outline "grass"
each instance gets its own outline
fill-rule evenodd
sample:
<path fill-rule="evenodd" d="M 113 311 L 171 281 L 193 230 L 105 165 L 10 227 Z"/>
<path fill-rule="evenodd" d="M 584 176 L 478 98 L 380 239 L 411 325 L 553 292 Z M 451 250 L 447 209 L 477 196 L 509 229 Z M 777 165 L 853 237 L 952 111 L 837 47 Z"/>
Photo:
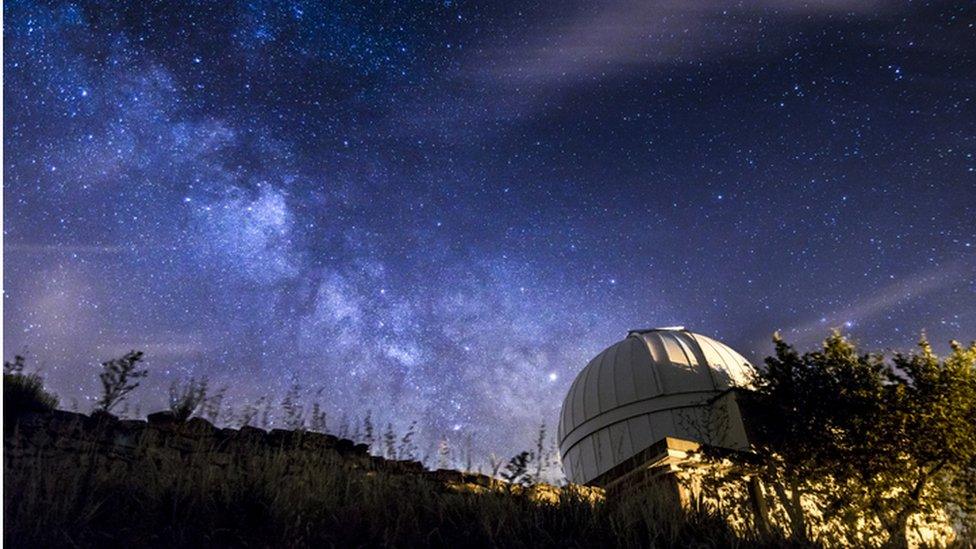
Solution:
<path fill-rule="evenodd" d="M 229 454 L 201 444 L 179 456 L 150 437 L 139 438 L 135 450 L 116 456 L 116 447 L 99 441 L 95 416 L 69 428 L 96 429 L 84 437 L 47 438 L 60 431 L 22 428 L 17 419 L 55 409 L 58 399 L 43 390 L 41 377 L 25 374 L 22 356 L 5 365 L 4 385 L 5 409 L 3 506 L 4 542 L 13 547 L 320 547 L 690 547 L 783 546 L 782 540 L 760 540 L 750 531 L 731 527 L 724 511 L 705 506 L 686 511 L 676 508 L 666 494 L 647 489 L 636 499 L 609 502 L 589 496 L 575 487 L 548 487 L 550 498 L 533 497 L 539 490 L 497 481 L 490 487 L 454 484 L 439 476 L 370 466 L 368 459 L 343 457 L 339 452 L 245 444 L 243 453 Z M 184 421 L 200 408 L 220 408 L 220 399 L 209 400 L 204 387 L 173 391 L 173 404 Z M 382 436 L 386 454 L 416 460 L 413 425 L 401 439 L 389 425 Z M 289 416 L 299 431 L 306 429 L 304 413 L 291 411 Z M 259 410 L 255 408 L 239 424 L 249 424 Z M 370 440 L 375 438 L 370 420 L 364 428 Z M 270 399 L 262 415 L 267 424 Z"/>
<path fill-rule="evenodd" d="M 55 409 L 59 403 L 56 396 L 44 390 L 42 377 L 35 373 L 27 374 L 19 371 L 17 372 L 3 374 L 3 395 L 4 429 L 10 428 L 21 414 L 27 412 L 43 412 Z"/>
<path fill-rule="evenodd" d="M 303 547 L 422 546 L 445 547 L 661 547 L 682 546 L 715 547 L 754 546 L 756 541 L 748 534 L 733 532 L 719 515 L 705 511 L 685 513 L 647 499 L 622 506 L 587 499 L 571 489 L 560 489 L 558 503 L 538 502 L 516 487 L 476 492 L 454 489 L 423 475 L 353 469 L 343 458 L 330 454 L 286 454 L 289 450 L 258 450 L 235 464 L 217 468 L 217 456 L 192 452 L 186 461 L 152 459 L 152 452 L 130 462 L 110 461 L 96 448 L 39 459 L 21 459 L 11 466 L 17 448 L 8 447 L 4 475 L 4 541 L 11 546 L 120 546 Z"/>

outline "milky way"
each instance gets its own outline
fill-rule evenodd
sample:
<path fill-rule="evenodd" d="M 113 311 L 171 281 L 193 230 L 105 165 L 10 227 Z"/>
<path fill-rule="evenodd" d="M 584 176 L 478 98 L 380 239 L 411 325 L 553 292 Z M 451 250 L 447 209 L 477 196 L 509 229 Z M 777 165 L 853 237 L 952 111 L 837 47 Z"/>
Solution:
<path fill-rule="evenodd" d="M 304 395 L 324 401 L 332 424 L 367 413 L 400 429 L 417 419 L 425 442 L 471 437 L 477 453 L 509 454 L 529 444 L 540 421 L 553 425 L 565 390 L 590 357 L 634 328 L 679 324 L 722 340 L 760 362 L 774 330 L 807 347 L 838 326 L 872 349 L 906 349 L 924 331 L 939 344 L 976 337 L 976 9 L 971 2 L 897 4 L 839 0 L 805 3 L 775 0 L 737 4 L 668 0 L 597 4 L 432 2 L 378 4 L 297 2 L 4 3 L 4 354 L 25 352 L 66 406 L 90 409 L 100 362 L 135 348 L 147 353 L 150 377 L 133 396 L 143 413 L 163 407 L 171 381 L 201 375 L 229 388 L 237 405 L 302 384 Z"/>

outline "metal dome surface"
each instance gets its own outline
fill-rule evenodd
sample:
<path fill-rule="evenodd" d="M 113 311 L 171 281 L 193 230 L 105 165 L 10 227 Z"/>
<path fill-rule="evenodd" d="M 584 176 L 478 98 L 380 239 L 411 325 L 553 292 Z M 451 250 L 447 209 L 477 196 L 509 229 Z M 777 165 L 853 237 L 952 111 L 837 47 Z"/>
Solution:
<path fill-rule="evenodd" d="M 753 368 L 743 356 L 722 343 L 708 337 L 690 332 L 681 327 L 631 331 L 625 339 L 609 347 L 592 360 L 578 375 L 565 398 L 558 427 L 558 435 L 564 472 L 571 482 L 585 484 L 665 437 L 677 438 L 733 448 L 745 448 L 747 444 L 741 418 L 734 403 L 714 406 L 715 398 L 731 388 L 749 384 Z"/>

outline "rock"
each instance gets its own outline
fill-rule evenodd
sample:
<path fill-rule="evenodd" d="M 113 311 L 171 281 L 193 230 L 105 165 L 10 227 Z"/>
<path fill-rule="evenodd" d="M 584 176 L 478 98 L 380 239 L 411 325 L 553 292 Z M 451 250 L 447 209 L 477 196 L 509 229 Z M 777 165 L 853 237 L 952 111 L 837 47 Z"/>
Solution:
<path fill-rule="evenodd" d="M 238 437 L 244 440 L 257 441 L 261 441 L 269 434 L 263 429 L 248 425 L 244 425 L 238 431 Z"/>
<path fill-rule="evenodd" d="M 363 456 L 369 456 L 370 445 L 363 443 L 353 445 L 353 454 Z"/>
<path fill-rule="evenodd" d="M 81 426 L 87 418 L 84 414 L 61 410 L 54 410 L 49 413 L 52 428 L 76 428 Z"/>
<path fill-rule="evenodd" d="M 436 481 L 447 484 L 449 483 L 454 484 L 459 484 L 464 482 L 464 474 L 459 471 L 447 469 L 439 469 L 427 473 L 429 477 Z"/>
<path fill-rule="evenodd" d="M 152 413 L 147 416 L 147 420 L 150 425 L 161 427 L 166 427 L 175 425 L 177 423 L 176 418 L 174 413 L 170 411 L 162 411 L 158 412 Z"/>
<path fill-rule="evenodd" d="M 494 487 L 501 482 L 487 475 L 478 473 L 464 473 L 464 482 L 470 484 L 476 485 L 488 488 Z"/>
<path fill-rule="evenodd" d="M 335 449 L 341 453 L 345 454 L 352 453 L 356 444 L 352 440 L 346 439 L 338 439 L 335 445 Z"/>
<path fill-rule="evenodd" d="M 140 420 L 123 419 L 118 421 L 117 427 L 124 430 L 129 431 L 142 431 L 148 426 L 147 422 Z"/>
<path fill-rule="evenodd" d="M 94 410 L 89 417 L 89 423 L 97 427 L 107 427 L 114 424 L 119 421 L 118 417 L 108 412 L 101 410 Z"/>
<path fill-rule="evenodd" d="M 401 472 L 414 473 L 421 473 L 426 470 L 424 466 L 421 462 L 413 460 L 396 460 L 389 462 L 394 469 Z"/>
<path fill-rule="evenodd" d="M 220 428 L 215 431 L 215 435 L 218 440 L 218 443 L 226 445 L 226 444 L 230 444 L 237 440 L 239 436 L 239 431 L 234 429 L 228 428 Z"/>
<path fill-rule="evenodd" d="M 181 427 L 184 432 L 208 436 L 213 436 L 217 429 L 211 422 L 199 417 L 192 417 Z"/>
<path fill-rule="evenodd" d="M 328 434 L 324 434 L 324 438 L 323 443 L 325 447 L 330 448 L 336 448 L 337 444 L 340 439 L 334 435 Z"/>
<path fill-rule="evenodd" d="M 289 446 L 299 443 L 301 436 L 301 432 L 282 429 L 272 429 L 268 434 L 267 439 L 270 444 L 277 446 Z"/>
<path fill-rule="evenodd" d="M 17 428 L 21 431 L 26 432 L 30 432 L 37 429 L 43 429 L 50 425 L 52 418 L 51 414 L 47 412 L 21 412 L 17 418 Z"/>
<path fill-rule="evenodd" d="M 135 450 L 139 445 L 139 436 L 138 432 L 131 431 L 129 432 L 116 433 L 112 443 L 115 449 L 130 451 Z"/>
<path fill-rule="evenodd" d="M 307 431 L 302 433 L 302 447 L 308 449 L 321 449 L 328 448 L 330 444 L 329 436 L 322 433 L 310 431 Z"/>

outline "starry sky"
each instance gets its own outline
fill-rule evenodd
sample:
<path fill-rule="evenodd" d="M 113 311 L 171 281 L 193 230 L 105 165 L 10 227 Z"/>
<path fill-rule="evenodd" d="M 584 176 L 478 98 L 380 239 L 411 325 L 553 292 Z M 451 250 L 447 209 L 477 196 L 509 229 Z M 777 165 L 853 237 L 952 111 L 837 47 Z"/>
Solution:
<path fill-rule="evenodd" d="M 762 0 L 734 3 L 688 0 L 593 2 L 39 2 L 13 0 L 3 4 L 4 356 L 25 352 L 66 406 L 88 410 L 98 389 L 99 362 L 136 348 L 146 352 L 151 376 L 133 395 L 144 413 L 163 407 L 172 380 L 206 375 L 241 404 L 300 383 L 305 397 L 322 399 L 333 423 L 343 414 L 404 426 L 417 419 L 425 439 L 472 437 L 476 453 L 509 455 L 528 445 L 541 421 L 554 424 L 563 395 L 587 360 L 634 328 L 679 324 L 722 340 L 758 362 L 770 349 L 773 330 L 807 348 L 838 326 L 872 349 L 906 349 L 924 329 L 938 347 L 976 337 L 976 11 L 974 3 Z"/>

